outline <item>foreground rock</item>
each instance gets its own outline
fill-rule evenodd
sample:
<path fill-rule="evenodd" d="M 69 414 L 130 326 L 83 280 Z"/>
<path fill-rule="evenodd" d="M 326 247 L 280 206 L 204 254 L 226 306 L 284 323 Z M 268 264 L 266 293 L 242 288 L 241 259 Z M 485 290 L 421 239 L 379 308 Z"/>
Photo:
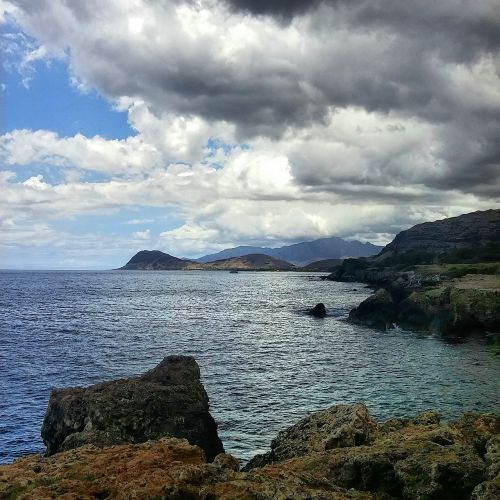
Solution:
<path fill-rule="evenodd" d="M 212 464 L 205 463 L 202 450 L 198 447 L 189 445 L 187 441 L 169 438 L 137 445 L 123 445 L 100 449 L 89 445 L 47 458 L 32 456 L 20 459 L 10 465 L 0 467 L 0 498 L 19 498 L 37 500 L 60 498 L 87 500 L 103 498 L 118 499 L 126 498 L 183 500 L 202 499 L 296 499 L 369 500 L 377 497 L 367 492 L 348 491 L 336 486 L 325 478 L 318 478 L 306 473 L 294 473 L 276 469 L 262 469 L 246 473 L 238 472 L 238 461 L 230 455 L 220 454 Z"/>
<path fill-rule="evenodd" d="M 249 464 L 248 471 L 240 471 L 237 460 L 229 454 L 219 454 L 212 463 L 206 463 L 203 451 L 184 440 L 165 438 L 140 444 L 99 448 L 87 445 L 46 458 L 36 455 L 19 459 L 10 465 L 0 467 L 0 498 L 46 499 L 63 497 L 84 499 L 111 498 L 228 499 L 370 499 L 389 500 L 395 498 L 427 500 L 435 499 L 454 500 L 468 499 L 495 500 L 500 497 L 500 418 L 493 415 L 466 414 L 456 422 L 442 424 L 436 412 L 429 411 L 414 418 L 395 418 L 377 425 L 363 404 L 337 406 L 312 414 L 278 435 L 269 454 Z"/>
<path fill-rule="evenodd" d="M 256 457 L 248 464 L 247 469 L 265 466 L 263 470 L 279 470 L 286 473 L 301 474 L 307 473 L 316 478 L 322 477 L 339 487 L 364 491 L 387 498 L 444 499 L 460 499 L 473 498 L 485 500 L 500 498 L 500 417 L 493 415 L 479 415 L 467 414 L 458 421 L 448 424 L 441 424 L 439 415 L 435 412 L 427 412 L 413 419 L 401 418 L 393 419 L 378 425 L 370 418 L 364 404 L 341 406 L 314 414 L 279 434 L 273 442 L 269 453 Z"/>
<path fill-rule="evenodd" d="M 200 370 L 194 358 L 183 356 L 171 356 L 164 359 L 158 366 L 139 377 L 106 382 L 85 388 L 54 389 L 51 394 L 41 433 L 49 455 L 87 444 L 102 446 L 125 443 L 139 443 L 168 436 L 186 439 L 202 448 L 209 461 L 224 450 L 217 433 L 217 426 L 209 411 L 209 399 L 200 381 Z"/>
<path fill-rule="evenodd" d="M 326 410 L 316 412 L 300 421 L 296 424 L 280 432 L 271 444 L 271 451 L 263 455 L 257 455 L 245 466 L 248 470 L 260 466 L 315 452 L 321 452 L 336 448 L 355 446 L 367 443 L 373 435 L 377 427 L 375 422 L 371 418 L 365 405 L 360 404 L 352 405 L 338 405 Z"/>

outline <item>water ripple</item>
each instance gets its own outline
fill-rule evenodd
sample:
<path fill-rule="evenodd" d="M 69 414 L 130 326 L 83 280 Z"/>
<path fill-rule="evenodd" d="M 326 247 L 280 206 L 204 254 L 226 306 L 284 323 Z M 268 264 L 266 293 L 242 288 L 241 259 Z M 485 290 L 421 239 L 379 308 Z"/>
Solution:
<path fill-rule="evenodd" d="M 453 417 L 467 410 L 499 410 L 499 363 L 483 343 L 472 341 L 462 344 L 445 343 L 429 335 L 419 335 L 401 330 L 378 331 L 349 324 L 345 320 L 349 310 L 370 294 L 368 289 L 358 284 L 322 282 L 297 273 L 164 272 L 6 272 L 0 274 L 0 462 L 7 462 L 20 455 L 44 450 L 39 432 L 51 387 L 82 385 L 141 373 L 155 365 L 166 355 L 182 353 L 195 356 L 201 367 L 203 381 L 211 400 L 211 411 L 217 421 L 226 450 L 245 460 L 267 449 L 271 440 L 280 429 L 312 411 L 342 402 L 366 401 L 374 415 L 379 418 L 410 414 L 432 407 L 439 408 L 446 417 Z M 303 314 L 304 309 L 324 301 L 330 315 L 321 321 Z"/>

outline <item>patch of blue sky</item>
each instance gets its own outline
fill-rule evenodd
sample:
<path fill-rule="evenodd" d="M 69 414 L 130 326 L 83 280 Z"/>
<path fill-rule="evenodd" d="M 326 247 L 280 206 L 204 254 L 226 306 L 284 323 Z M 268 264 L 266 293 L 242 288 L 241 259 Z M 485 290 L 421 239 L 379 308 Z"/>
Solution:
<path fill-rule="evenodd" d="M 202 163 L 206 165 L 209 165 L 215 168 L 223 168 L 223 165 L 216 160 L 219 151 L 222 150 L 225 155 L 230 154 L 233 150 L 237 148 L 246 150 L 251 148 L 249 144 L 243 143 L 229 143 L 225 142 L 220 139 L 216 138 L 210 138 L 205 146 L 206 154 Z"/>
<path fill-rule="evenodd" d="M 81 215 L 60 219 L 51 223 L 51 225 L 54 229 L 70 233 L 101 233 L 111 236 L 125 236 L 130 237 L 133 233 L 141 231 L 149 230 L 152 238 L 158 237 L 161 232 L 172 230 L 182 226 L 183 220 L 180 218 L 176 208 L 172 207 L 159 207 L 136 206 L 128 208 L 120 208 L 115 211 L 111 210 L 107 213 L 100 213 L 93 215 Z"/>
<path fill-rule="evenodd" d="M 53 131 L 62 136 L 72 136 L 78 133 L 90 137 L 98 135 L 108 139 L 123 139 L 136 133 L 127 120 L 127 113 L 115 110 L 111 103 L 94 90 L 84 93 L 71 85 L 68 65 L 65 61 L 53 59 L 33 61 L 27 70 L 21 68 L 22 46 L 17 50 L 4 50 L 0 79 L 2 86 L 1 99 L 0 130 L 1 134 L 17 129 L 28 129 L 35 130 L 44 129 Z M 18 32 L 11 26 L 3 27 L 2 37 L 5 46 L 5 37 L 27 39 L 26 35 Z"/>

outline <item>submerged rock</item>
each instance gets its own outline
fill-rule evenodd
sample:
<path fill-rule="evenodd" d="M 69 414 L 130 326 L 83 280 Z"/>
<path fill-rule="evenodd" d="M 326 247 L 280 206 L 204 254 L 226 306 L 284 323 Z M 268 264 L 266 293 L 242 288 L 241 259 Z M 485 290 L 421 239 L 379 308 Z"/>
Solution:
<path fill-rule="evenodd" d="M 324 304 L 322 303 L 317 303 L 313 308 L 309 310 L 309 314 L 315 317 L 325 317 L 327 314 L 326 308 Z"/>
<path fill-rule="evenodd" d="M 166 436 L 184 438 L 202 448 L 208 460 L 212 460 L 218 454 L 224 451 L 217 432 L 217 426 L 209 411 L 209 399 L 200 380 L 200 370 L 194 358 L 185 356 L 169 356 L 153 369 L 138 377 L 102 383 L 85 388 L 54 389 L 51 394 L 41 433 L 48 455 L 87 444 L 102 446 L 125 443 L 138 443 Z"/>

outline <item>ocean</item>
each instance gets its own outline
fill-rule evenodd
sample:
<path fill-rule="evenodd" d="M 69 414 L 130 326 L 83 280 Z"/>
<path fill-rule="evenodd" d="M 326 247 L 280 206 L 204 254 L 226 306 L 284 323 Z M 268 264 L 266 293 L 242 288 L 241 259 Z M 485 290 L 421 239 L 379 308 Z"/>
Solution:
<path fill-rule="evenodd" d="M 175 271 L 167 272 L 115 271 L 91 272 L 59 271 L 0 271 L 0 463 L 6 463 L 23 454 L 43 452 L 40 430 L 51 387 L 83 386 L 99 382 L 139 374 L 155 366 L 165 355 L 192 354 L 201 366 L 202 381 L 210 398 L 211 412 L 217 422 L 226 451 L 245 461 L 257 453 L 266 451 L 277 432 L 310 412 L 340 403 L 365 402 L 376 419 L 415 414 L 434 407 L 449 419 L 469 410 L 500 411 L 500 362 L 483 340 L 473 339 L 463 343 L 447 342 L 432 335 L 400 330 L 380 331 L 346 323 L 348 312 L 371 293 L 363 284 L 321 281 L 318 275 L 288 272 L 239 272 Z M 305 309 L 324 301 L 329 315 L 320 320 L 306 315 Z"/>

